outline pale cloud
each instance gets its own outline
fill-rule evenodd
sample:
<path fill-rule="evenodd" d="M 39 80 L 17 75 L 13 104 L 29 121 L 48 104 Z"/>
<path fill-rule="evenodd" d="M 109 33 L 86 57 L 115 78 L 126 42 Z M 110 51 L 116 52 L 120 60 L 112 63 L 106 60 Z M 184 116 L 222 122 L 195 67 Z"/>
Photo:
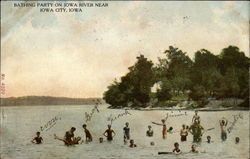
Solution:
<path fill-rule="evenodd" d="M 0 7 L 6 7 L 2 14 L 2 39 L 1 58 L 2 56 L 1 67 L 2 72 L 6 74 L 6 96 L 43 95 L 75 97 L 100 97 L 107 87 L 115 78 L 119 78 L 128 72 L 128 67 L 134 64 L 136 57 L 141 53 L 156 62 L 158 56 L 164 56 L 163 52 L 169 45 L 173 45 L 185 51 L 192 57 L 197 50 L 205 48 L 216 54 L 223 48 L 229 45 L 235 45 L 245 52 L 249 52 L 248 45 L 248 7 L 245 7 L 248 2 L 235 3 L 221 2 L 149 2 L 143 1 L 131 2 L 117 2 L 111 1 L 108 8 L 85 8 L 83 13 L 69 14 L 71 13 L 41 13 L 36 9 L 25 11 L 11 8 L 11 5 L 3 5 Z M 16 16 L 19 14 L 20 22 Z M 189 18 L 184 20 L 184 15 Z"/>

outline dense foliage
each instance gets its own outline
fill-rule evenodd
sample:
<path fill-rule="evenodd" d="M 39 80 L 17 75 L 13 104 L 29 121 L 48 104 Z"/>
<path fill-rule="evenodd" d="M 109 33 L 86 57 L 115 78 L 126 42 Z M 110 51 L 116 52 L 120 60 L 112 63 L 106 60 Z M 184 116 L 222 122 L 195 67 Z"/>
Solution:
<path fill-rule="evenodd" d="M 104 94 L 104 100 L 112 106 L 115 107 L 134 107 L 147 106 L 151 101 L 155 101 L 159 102 L 168 101 L 176 97 L 186 95 L 189 99 L 203 103 L 209 98 L 215 98 L 219 99 L 224 98 L 235 98 L 248 99 L 249 93 L 249 82 L 248 84 L 249 76 L 248 72 L 249 66 L 249 58 L 245 56 L 245 53 L 240 51 L 238 47 L 234 46 L 230 46 L 223 49 L 219 55 L 216 55 L 205 49 L 202 49 L 196 52 L 193 60 L 184 52 L 181 50 L 170 45 L 169 48 L 164 52 L 165 58 L 158 58 L 158 63 L 154 64 L 142 55 L 137 58 L 137 62 L 131 67 L 129 67 L 129 72 L 121 78 L 120 83 L 116 80 L 109 86 L 107 91 Z M 151 92 L 151 89 L 156 83 L 158 87 L 155 92 Z"/>

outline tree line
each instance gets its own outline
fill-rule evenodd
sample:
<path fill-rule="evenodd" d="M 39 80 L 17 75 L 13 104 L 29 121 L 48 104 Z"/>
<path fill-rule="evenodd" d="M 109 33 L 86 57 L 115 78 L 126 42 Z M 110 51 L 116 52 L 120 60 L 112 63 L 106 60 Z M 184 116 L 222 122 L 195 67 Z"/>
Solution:
<path fill-rule="evenodd" d="M 216 55 L 206 49 L 202 49 L 196 52 L 192 60 L 187 54 L 180 49 L 169 45 L 169 48 L 163 52 L 165 58 L 158 58 L 158 62 L 154 64 L 153 62 L 142 55 L 138 56 L 135 64 L 128 68 L 129 72 L 118 80 L 115 80 L 104 93 L 103 99 L 113 107 L 145 107 L 152 103 L 156 105 L 162 102 L 168 101 L 179 96 L 185 96 L 187 100 L 192 100 L 197 102 L 201 105 L 204 105 L 209 97 L 218 99 L 229 98 L 239 98 L 244 99 L 248 106 L 249 92 L 249 82 L 248 84 L 249 76 L 248 72 L 249 66 L 249 59 L 237 46 L 229 46 L 221 50 L 220 54 Z M 156 87 L 156 91 L 152 92 L 152 87 Z"/>

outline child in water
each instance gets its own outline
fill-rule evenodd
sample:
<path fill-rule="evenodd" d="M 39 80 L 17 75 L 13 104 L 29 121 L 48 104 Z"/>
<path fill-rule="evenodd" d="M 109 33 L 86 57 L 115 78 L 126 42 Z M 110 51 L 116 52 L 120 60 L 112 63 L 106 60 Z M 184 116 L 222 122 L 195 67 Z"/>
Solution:
<path fill-rule="evenodd" d="M 129 141 L 130 137 L 130 132 L 129 123 L 127 122 L 126 121 L 125 126 L 123 129 L 124 133 L 124 142 L 126 145 L 127 141 L 128 139 Z"/>
<path fill-rule="evenodd" d="M 33 138 L 34 139 L 30 142 L 37 144 L 41 144 L 43 140 L 44 139 L 40 136 L 40 132 L 37 132 L 36 134 L 37 136 Z M 35 142 L 34 143 L 34 141 L 35 141 Z"/>
<path fill-rule="evenodd" d="M 101 136 L 99 139 L 99 143 L 103 143 L 103 138 Z"/>
<path fill-rule="evenodd" d="M 197 146 L 193 145 L 192 144 L 190 152 L 194 153 L 198 153 L 197 149 L 196 151 L 196 147 Z"/>
<path fill-rule="evenodd" d="M 235 144 L 238 144 L 240 142 L 240 138 L 238 137 L 236 137 L 235 140 Z"/>
<path fill-rule="evenodd" d="M 165 122 L 165 120 L 163 119 L 161 120 L 162 122 L 163 127 L 162 134 L 163 139 L 165 139 L 167 134 L 167 128 Z"/>
<path fill-rule="evenodd" d="M 153 131 L 151 125 L 150 126 L 149 124 L 148 129 L 146 133 L 146 136 L 151 137 L 153 136 Z"/>
<path fill-rule="evenodd" d="M 227 138 L 226 125 L 227 127 L 228 121 L 226 120 L 220 120 L 219 123 L 220 123 L 221 133 L 221 137 L 222 141 L 225 141 Z"/>
<path fill-rule="evenodd" d="M 91 142 L 92 140 L 92 136 L 88 129 L 87 130 L 87 126 L 88 125 L 84 124 L 82 126 L 84 130 L 86 138 L 86 142 Z"/>
<path fill-rule="evenodd" d="M 134 143 L 134 139 L 133 141 L 131 138 L 129 147 L 133 148 L 138 146 Z"/>
<path fill-rule="evenodd" d="M 166 131 L 171 134 L 174 133 L 172 132 L 173 128 L 174 127 L 171 127 Z"/>
<path fill-rule="evenodd" d="M 105 131 L 103 135 L 107 138 L 108 141 L 112 141 L 114 136 L 116 135 L 114 131 L 114 130 L 111 129 L 111 125 L 108 125 L 108 129 Z"/>
<path fill-rule="evenodd" d="M 181 150 L 179 148 L 179 143 L 177 141 L 175 144 L 174 142 L 174 147 L 176 148 L 173 149 L 173 153 L 179 154 L 180 152 L 181 154 Z"/>
<path fill-rule="evenodd" d="M 200 125 L 200 116 L 198 115 L 198 111 L 196 109 L 195 114 L 192 119 L 192 122 L 193 124 L 196 119 Z"/>
<path fill-rule="evenodd" d="M 212 141 L 211 140 L 211 136 L 207 136 L 207 143 L 211 143 Z"/>
<path fill-rule="evenodd" d="M 182 128 L 180 132 L 181 139 L 182 143 L 183 141 L 187 141 L 188 132 L 188 128 L 187 130 L 185 125 L 182 125 L 183 128 Z"/>

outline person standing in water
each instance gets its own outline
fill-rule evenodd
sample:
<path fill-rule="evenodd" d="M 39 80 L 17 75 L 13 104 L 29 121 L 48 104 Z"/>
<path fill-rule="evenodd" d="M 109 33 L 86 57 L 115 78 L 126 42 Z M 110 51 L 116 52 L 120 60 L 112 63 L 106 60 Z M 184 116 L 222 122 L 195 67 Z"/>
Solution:
<path fill-rule="evenodd" d="M 37 144 L 41 144 L 43 140 L 44 139 L 40 136 L 40 132 L 37 132 L 36 134 L 37 136 L 33 138 L 34 139 L 30 142 Z M 35 141 L 35 142 L 34 143 L 34 141 Z"/>
<path fill-rule="evenodd" d="M 222 141 L 225 141 L 227 139 L 227 135 L 226 128 L 228 121 L 226 120 L 220 120 L 219 123 L 220 123 L 221 133 L 221 137 Z"/>
<path fill-rule="evenodd" d="M 162 121 L 163 128 L 162 131 L 162 135 L 163 139 L 165 139 L 167 134 L 167 128 L 165 122 L 165 120 L 164 119 L 160 120 Z"/>
<path fill-rule="evenodd" d="M 108 125 L 108 129 L 105 131 L 103 135 L 106 137 L 107 137 L 108 142 L 109 141 L 112 141 L 114 136 L 115 136 L 115 132 L 111 129 L 111 125 Z"/>
<path fill-rule="evenodd" d="M 130 140 L 130 132 L 129 123 L 127 122 L 126 121 L 125 126 L 123 129 L 124 135 L 124 143 L 127 143 L 127 140 Z"/>
<path fill-rule="evenodd" d="M 180 131 L 181 141 L 184 142 L 182 141 L 187 141 L 188 131 L 186 128 L 186 127 L 183 123 L 182 128 Z"/>
<path fill-rule="evenodd" d="M 82 126 L 84 130 L 85 134 L 86 139 L 85 137 L 86 141 L 85 139 L 86 142 L 91 142 L 92 140 L 92 136 L 88 129 L 87 130 L 87 126 L 88 125 L 84 124 Z"/>
<path fill-rule="evenodd" d="M 200 125 L 200 116 L 198 115 L 198 111 L 196 109 L 195 114 L 192 119 L 192 123 L 194 123 L 195 120 L 199 120 L 198 121 Z"/>
<path fill-rule="evenodd" d="M 190 126 L 189 130 L 190 132 L 193 136 L 193 142 L 199 143 L 200 141 L 201 143 L 203 132 L 204 134 L 204 129 L 200 124 L 198 120 L 195 120 L 193 124 Z"/>
<path fill-rule="evenodd" d="M 154 132 L 153 131 L 151 125 L 150 126 L 149 124 L 148 129 L 146 133 L 146 136 L 151 137 L 152 137 Z"/>

